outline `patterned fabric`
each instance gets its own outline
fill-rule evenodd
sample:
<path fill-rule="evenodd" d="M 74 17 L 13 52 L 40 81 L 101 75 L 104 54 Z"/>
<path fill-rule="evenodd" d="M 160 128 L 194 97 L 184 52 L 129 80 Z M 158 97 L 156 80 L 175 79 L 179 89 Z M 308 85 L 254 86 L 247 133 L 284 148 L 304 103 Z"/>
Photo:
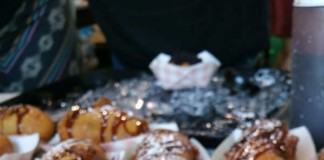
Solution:
<path fill-rule="evenodd" d="M 16 12 L 13 19 L 6 25 L 0 29 L 0 91 L 18 91 L 29 90 L 55 81 L 65 76 L 78 73 L 79 65 L 79 57 L 71 53 L 75 53 L 75 44 L 76 34 L 74 26 L 73 13 L 71 10 L 71 2 L 67 0 L 24 0 Z"/>

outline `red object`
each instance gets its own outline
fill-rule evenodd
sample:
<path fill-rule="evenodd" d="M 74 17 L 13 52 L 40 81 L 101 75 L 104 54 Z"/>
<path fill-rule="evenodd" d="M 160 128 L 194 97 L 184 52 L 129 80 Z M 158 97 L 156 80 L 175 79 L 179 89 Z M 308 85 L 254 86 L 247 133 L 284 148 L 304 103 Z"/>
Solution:
<path fill-rule="evenodd" d="M 293 0 L 270 0 L 271 14 L 271 32 L 274 36 L 275 35 L 283 37 L 291 37 L 292 27 L 292 16 Z"/>

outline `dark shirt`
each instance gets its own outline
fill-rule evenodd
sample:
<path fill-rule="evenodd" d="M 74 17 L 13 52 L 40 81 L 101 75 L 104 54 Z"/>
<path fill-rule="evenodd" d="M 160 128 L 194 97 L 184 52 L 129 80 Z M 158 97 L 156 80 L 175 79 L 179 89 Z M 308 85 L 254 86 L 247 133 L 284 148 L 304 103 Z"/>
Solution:
<path fill-rule="evenodd" d="M 268 43 L 268 1 L 264 0 L 163 0 L 138 0 L 91 0 L 90 4 L 95 18 L 101 26 L 107 38 L 110 49 L 123 64 L 130 68 L 147 68 L 148 64 L 158 53 L 163 52 L 171 54 L 179 52 L 197 53 L 203 50 L 208 50 L 217 56 L 225 66 L 230 65 L 234 65 L 254 56 L 259 52 L 267 49 Z"/>

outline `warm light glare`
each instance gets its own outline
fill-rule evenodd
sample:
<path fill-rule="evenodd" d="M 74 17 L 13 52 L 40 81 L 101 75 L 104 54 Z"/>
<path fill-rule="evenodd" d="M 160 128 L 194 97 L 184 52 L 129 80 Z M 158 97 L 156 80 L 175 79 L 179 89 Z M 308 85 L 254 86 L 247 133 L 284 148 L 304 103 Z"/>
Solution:
<path fill-rule="evenodd" d="M 76 111 L 80 109 L 80 107 L 78 106 L 72 106 L 71 109 L 72 111 Z"/>
<path fill-rule="evenodd" d="M 138 99 L 137 104 L 136 102 L 135 108 L 138 110 L 142 108 L 143 107 L 144 101 L 142 99 Z"/>

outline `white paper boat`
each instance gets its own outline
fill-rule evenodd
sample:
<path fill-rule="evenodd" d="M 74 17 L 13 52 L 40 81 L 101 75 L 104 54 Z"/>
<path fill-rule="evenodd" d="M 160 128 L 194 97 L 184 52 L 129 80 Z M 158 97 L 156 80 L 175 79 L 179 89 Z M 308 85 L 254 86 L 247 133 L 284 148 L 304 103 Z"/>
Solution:
<path fill-rule="evenodd" d="M 171 58 L 172 57 L 164 53 L 159 54 L 150 64 L 149 67 L 152 71 L 157 79 L 160 85 L 164 89 L 169 90 L 173 90 L 189 88 L 196 87 L 205 87 L 208 85 L 214 74 L 217 71 L 221 64 L 219 60 L 207 51 L 203 51 L 197 54 L 197 58 L 201 59 L 201 62 L 193 65 L 184 67 L 170 63 Z"/>

